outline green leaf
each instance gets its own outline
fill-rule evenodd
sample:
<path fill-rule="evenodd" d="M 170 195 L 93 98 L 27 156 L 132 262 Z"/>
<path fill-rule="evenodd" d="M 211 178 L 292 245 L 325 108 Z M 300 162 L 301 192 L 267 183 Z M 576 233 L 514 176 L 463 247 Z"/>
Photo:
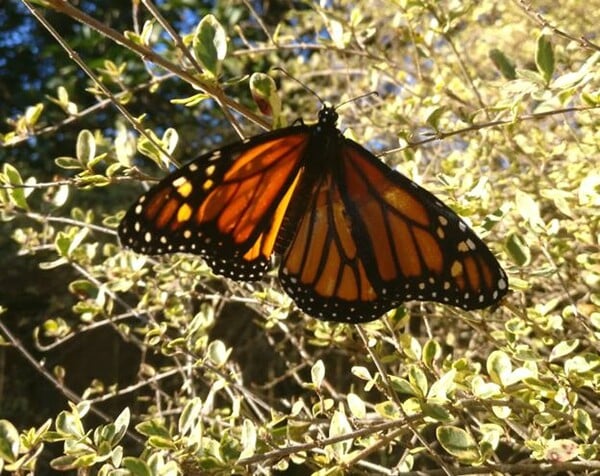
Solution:
<path fill-rule="evenodd" d="M 353 393 L 349 393 L 347 396 L 347 400 L 348 406 L 352 415 L 356 418 L 361 418 L 361 419 L 366 417 L 366 406 L 364 401 L 357 395 Z"/>
<path fill-rule="evenodd" d="M 32 129 L 33 127 L 38 121 L 45 106 L 41 103 L 37 104 L 26 109 L 25 116 L 25 120 L 28 128 Z"/>
<path fill-rule="evenodd" d="M 111 180 L 103 175 L 95 174 L 86 176 L 78 177 L 76 182 L 78 186 L 83 188 L 96 187 L 100 187 L 107 186 L 111 184 Z"/>
<path fill-rule="evenodd" d="M 424 403 L 421 405 L 423 412 L 423 414 L 428 417 L 440 422 L 448 422 L 453 421 L 454 417 L 446 408 L 441 405 L 433 403 Z"/>
<path fill-rule="evenodd" d="M 69 262 L 68 261 L 67 259 L 63 257 L 62 257 L 55 260 L 48 262 L 41 262 L 39 265 L 40 269 L 44 270 L 48 270 L 56 268 L 65 264 Z"/>
<path fill-rule="evenodd" d="M 116 136 L 114 141 L 115 151 L 118 163 L 125 167 L 131 167 L 133 159 L 135 155 L 136 149 L 135 139 L 130 135 L 128 130 L 122 123 L 118 123 L 116 129 Z M 110 176 L 109 172 L 107 170 L 107 176 Z"/>
<path fill-rule="evenodd" d="M 423 371 L 417 366 L 412 366 L 409 370 L 409 381 L 413 388 L 418 391 L 418 397 L 424 397 L 427 395 L 428 387 L 428 382 L 427 377 Z"/>
<path fill-rule="evenodd" d="M 172 99 L 170 102 L 174 104 L 179 104 L 183 105 L 187 107 L 194 107 L 204 100 L 211 98 L 211 96 L 205 93 L 198 93 L 191 96 L 183 98 L 176 99 Z"/>
<path fill-rule="evenodd" d="M 491 353 L 487 361 L 487 369 L 491 379 L 497 384 L 504 385 L 509 379 L 512 372 L 512 364 L 509 357 L 502 351 L 498 350 Z"/>
<path fill-rule="evenodd" d="M 351 373 L 362 380 L 366 380 L 367 381 L 372 380 L 372 377 L 369 371 L 366 367 L 362 366 L 353 366 L 351 370 Z"/>
<path fill-rule="evenodd" d="M 83 241 L 89 232 L 89 228 L 81 228 L 75 234 L 72 238 L 67 251 L 67 256 L 71 256 L 78 247 Z"/>
<path fill-rule="evenodd" d="M 425 122 L 429 125 L 435 130 L 438 131 L 439 129 L 439 122 L 441 118 L 443 113 L 446 111 L 446 107 L 442 106 L 433 106 L 429 108 L 425 108 L 424 112 L 425 114 Z"/>
<path fill-rule="evenodd" d="M 163 421 L 155 418 L 151 420 L 145 421 L 140 423 L 135 426 L 136 431 L 145 436 L 150 437 L 159 437 L 170 440 L 171 436 Z"/>
<path fill-rule="evenodd" d="M 63 86 L 59 86 L 57 89 L 57 100 L 49 96 L 49 99 L 63 109 L 64 112 L 70 115 L 72 114 L 76 114 L 78 109 L 76 104 L 69 101 L 69 95 L 67 89 Z"/>
<path fill-rule="evenodd" d="M 450 454 L 465 462 L 475 462 L 480 458 L 479 449 L 476 442 L 469 433 L 462 429 L 457 427 L 448 425 L 449 426 L 441 426 L 436 429 L 436 436 L 442 447 Z"/>
<path fill-rule="evenodd" d="M 535 61 L 537 69 L 543 76 L 547 84 L 550 82 L 555 68 L 555 60 L 552 45 L 550 40 L 550 36 L 542 32 L 537 40 L 535 56 Z"/>
<path fill-rule="evenodd" d="M 394 376 L 390 376 L 389 379 L 392 387 L 395 391 L 399 393 L 412 395 L 417 396 L 416 390 L 407 380 Z"/>
<path fill-rule="evenodd" d="M 71 470 L 75 468 L 75 463 L 77 459 L 74 455 L 66 455 L 65 456 L 61 456 L 54 459 L 50 462 L 50 466 L 54 469 L 61 471 Z"/>
<path fill-rule="evenodd" d="M 155 22 L 154 20 L 146 20 L 144 23 L 140 37 L 141 43 L 146 46 L 150 44 L 150 40 L 152 36 L 153 29 Z"/>
<path fill-rule="evenodd" d="M 162 137 L 162 141 L 168 154 L 172 154 L 175 150 L 179 140 L 179 136 L 177 130 L 173 128 L 167 128 Z"/>
<path fill-rule="evenodd" d="M 341 411 L 336 411 L 332 417 L 329 429 L 329 438 L 334 438 L 338 436 L 342 436 L 352 432 L 352 429 L 345 414 Z M 352 445 L 352 439 L 349 438 L 333 444 L 332 447 L 335 458 L 339 461 L 350 449 Z"/>
<path fill-rule="evenodd" d="M 160 139 L 156 135 L 151 129 L 145 129 L 145 135 L 140 136 L 137 143 L 137 148 L 140 153 L 148 157 L 162 168 L 168 168 L 171 160 L 168 155 L 172 153 L 176 146 L 178 141 L 178 133 L 172 128 L 168 128 Z"/>
<path fill-rule="evenodd" d="M 578 408 L 573 411 L 573 428 L 576 435 L 584 441 L 588 441 L 592 434 L 593 430 L 593 426 L 591 418 L 588 412 L 582 409 Z"/>
<path fill-rule="evenodd" d="M 200 22 L 195 32 L 192 45 L 195 57 L 206 71 L 211 74 L 213 78 L 219 77 L 221 69 L 221 65 L 227 53 L 227 39 L 225 31 L 222 26 L 213 15 L 206 15 Z"/>
<path fill-rule="evenodd" d="M 75 405 L 73 407 L 75 411 L 74 413 L 80 418 L 84 417 L 89 411 L 91 407 L 91 403 L 90 402 L 86 400 L 82 400 Z"/>
<path fill-rule="evenodd" d="M 486 382 L 481 376 L 475 376 L 471 382 L 471 387 L 474 395 L 479 398 L 484 399 L 495 397 L 501 395 L 501 388 L 498 384 L 490 382 Z"/>
<path fill-rule="evenodd" d="M 346 45 L 346 39 L 345 37 L 350 35 L 345 35 L 344 30 L 343 24 L 336 20 L 329 18 L 328 25 L 328 31 L 331 38 L 336 48 L 343 49 Z"/>
<path fill-rule="evenodd" d="M 213 340 L 209 345 L 207 351 L 207 355 L 210 360 L 215 366 L 219 367 L 225 364 L 231 352 L 231 349 L 228 350 L 223 342 L 219 340 Z"/>
<path fill-rule="evenodd" d="M 591 418 L 588 412 L 580 408 L 576 408 L 573 414 L 573 431 L 575 431 L 575 434 L 584 441 L 588 441 L 592 435 L 592 432 L 594 429 Z"/>
<path fill-rule="evenodd" d="M 59 232 L 56 236 L 54 243 L 60 257 L 66 257 L 68 254 L 68 252 L 71 241 L 71 237 L 67 233 L 63 232 Z"/>
<path fill-rule="evenodd" d="M 142 37 L 133 31 L 127 30 L 123 33 L 125 37 L 126 38 L 132 42 L 139 45 L 143 45 Z"/>
<path fill-rule="evenodd" d="M 517 78 L 515 67 L 505 54 L 501 50 L 494 48 L 489 52 L 489 56 L 493 63 L 503 76 L 505 78 L 509 80 L 513 80 Z"/>
<path fill-rule="evenodd" d="M 2 173 L 5 177 L 4 181 L 9 185 L 13 185 L 15 187 L 8 189 L 8 193 L 11 203 L 20 208 L 26 210 L 30 210 L 26 200 L 26 194 L 23 181 L 19 172 L 12 164 L 5 163 L 3 167 Z"/>
<path fill-rule="evenodd" d="M 481 438 L 479 442 L 480 450 L 484 458 L 490 457 L 497 448 L 504 433 L 503 429 L 500 425 L 492 424 L 482 424 L 480 427 L 481 434 Z"/>
<path fill-rule="evenodd" d="M 250 457 L 255 454 L 257 438 L 257 432 L 256 427 L 252 421 L 248 419 L 244 419 L 241 430 L 241 437 L 240 442 L 243 449 L 238 459 L 242 459 Z"/>
<path fill-rule="evenodd" d="M 553 462 L 554 464 L 569 461 L 575 459 L 578 454 L 578 445 L 574 441 L 566 439 L 558 439 L 553 441 L 550 441 L 545 449 L 544 455 L 544 459 Z"/>
<path fill-rule="evenodd" d="M 512 413 L 512 409 L 508 406 L 494 405 L 492 409 L 493 414 L 498 418 L 502 420 L 505 420 L 509 418 L 509 417 Z"/>
<path fill-rule="evenodd" d="M 128 407 L 123 409 L 123 410 L 115 420 L 114 422 L 115 428 L 115 432 L 111 439 L 110 443 L 114 446 L 114 445 L 118 444 L 126 433 L 130 422 L 130 411 Z"/>
<path fill-rule="evenodd" d="M 9 462 L 15 462 L 19 453 L 20 444 L 18 431 L 16 429 L 10 421 L 3 419 L 0 422 L 0 458 Z"/>
<path fill-rule="evenodd" d="M 325 374 L 325 367 L 323 362 L 320 358 L 311 368 L 311 380 L 316 389 L 318 389 L 321 387 Z"/>
<path fill-rule="evenodd" d="M 79 134 L 77 140 L 76 152 L 76 156 L 80 163 L 85 166 L 95 158 L 96 154 L 96 144 L 94 136 L 89 130 L 82 130 Z"/>
<path fill-rule="evenodd" d="M 186 404 L 180 416 L 178 423 L 179 432 L 183 435 L 188 435 L 191 430 L 196 428 L 196 425 L 202 409 L 202 399 L 196 397 L 189 400 Z"/>
<path fill-rule="evenodd" d="M 84 431 L 82 423 L 79 417 L 72 413 L 64 411 L 57 416 L 55 424 L 56 430 L 64 436 L 73 436 L 77 438 L 80 438 L 84 436 Z"/>
<path fill-rule="evenodd" d="M 138 458 L 130 457 L 124 457 L 123 460 L 123 467 L 130 471 L 133 476 L 152 476 L 153 474 L 146 462 Z"/>
<path fill-rule="evenodd" d="M 428 340 L 423 347 L 422 358 L 423 363 L 429 368 L 433 368 L 433 362 L 437 359 L 441 357 L 442 351 L 440 344 L 435 340 Z"/>
<path fill-rule="evenodd" d="M 404 334 L 400 336 L 399 342 L 400 346 L 406 355 L 413 360 L 420 360 L 422 352 L 421 346 L 417 339 L 409 334 Z"/>
<path fill-rule="evenodd" d="M 550 362 L 561 358 L 572 353 L 579 345 L 580 343 L 579 339 L 572 339 L 568 340 L 562 341 L 555 346 L 553 348 L 550 354 L 549 359 Z"/>
<path fill-rule="evenodd" d="M 582 94 L 581 92 L 581 99 L 589 106 L 595 107 L 599 105 L 600 105 L 600 94 L 591 94 L 587 92 L 583 92 Z"/>
<path fill-rule="evenodd" d="M 55 159 L 54 161 L 57 166 L 67 170 L 81 170 L 83 167 L 79 160 L 71 157 L 62 156 Z"/>
<path fill-rule="evenodd" d="M 454 382 L 457 374 L 457 369 L 451 369 L 445 373 L 436 381 L 432 384 L 429 390 L 428 395 L 428 399 L 434 398 L 440 401 L 445 401 L 448 399 L 447 394 L 453 390 L 455 386 Z"/>
<path fill-rule="evenodd" d="M 520 382 L 525 379 L 529 378 L 534 377 L 533 373 L 529 368 L 523 367 L 519 367 L 513 370 L 503 383 L 506 387 Z"/>
<path fill-rule="evenodd" d="M 583 374 L 595 370 L 600 364 L 600 356 L 591 353 L 587 353 L 582 355 L 578 355 L 565 361 L 564 367 L 566 375 L 577 374 Z"/>
<path fill-rule="evenodd" d="M 175 444 L 171 438 L 165 438 L 153 436 L 148 439 L 148 444 L 155 448 L 163 450 L 171 450 L 175 448 Z"/>
<path fill-rule="evenodd" d="M 511 258 L 517 265 L 522 267 L 528 265 L 531 261 L 531 251 L 527 243 L 520 233 L 510 233 L 506 241 L 506 249 L 509 254 Z"/>
<path fill-rule="evenodd" d="M 280 117 L 281 109 L 281 101 L 277 92 L 277 88 L 274 80 L 270 76 L 263 73 L 254 73 L 250 78 L 249 85 L 252 96 L 260 111 L 267 116 L 273 116 L 275 119 L 275 128 L 280 126 L 278 118 Z"/>
<path fill-rule="evenodd" d="M 59 208 L 63 206 L 67 201 L 69 197 L 70 191 L 70 186 L 66 185 L 59 185 L 56 189 L 55 193 L 49 197 L 50 202 L 56 207 Z"/>
<path fill-rule="evenodd" d="M 539 203 L 529 194 L 518 189 L 515 194 L 515 198 L 516 206 L 518 211 L 534 230 L 544 227 L 544 223 L 541 217 Z"/>
<path fill-rule="evenodd" d="M 87 163 L 87 168 L 88 170 L 92 170 L 97 164 L 101 162 L 106 158 L 108 154 L 107 153 L 103 153 L 97 155 L 93 158 Z"/>
<path fill-rule="evenodd" d="M 138 152 L 148 157 L 161 167 L 167 168 L 169 163 L 165 163 L 162 158 L 162 153 L 160 149 L 160 140 L 152 130 L 146 128 L 145 134 L 141 134 L 137 142 L 137 148 Z"/>
<path fill-rule="evenodd" d="M 401 417 L 401 414 L 398 408 L 392 401 L 386 401 L 375 405 L 375 411 L 381 416 L 386 419 L 395 420 Z"/>

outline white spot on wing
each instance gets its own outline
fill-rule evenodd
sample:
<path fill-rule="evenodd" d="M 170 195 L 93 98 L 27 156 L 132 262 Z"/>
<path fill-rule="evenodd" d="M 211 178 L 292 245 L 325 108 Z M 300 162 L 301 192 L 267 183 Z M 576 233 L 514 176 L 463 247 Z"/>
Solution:
<path fill-rule="evenodd" d="M 174 180 L 173 179 L 172 185 L 177 188 L 186 183 L 187 182 L 187 178 L 183 176 L 181 176 Z"/>

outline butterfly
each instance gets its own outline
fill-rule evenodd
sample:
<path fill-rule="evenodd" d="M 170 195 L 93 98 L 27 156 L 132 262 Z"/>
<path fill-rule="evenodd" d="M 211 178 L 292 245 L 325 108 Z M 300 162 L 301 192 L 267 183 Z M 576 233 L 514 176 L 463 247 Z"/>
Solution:
<path fill-rule="evenodd" d="M 280 256 L 279 279 L 284 290 L 304 312 L 319 319 L 351 323 L 372 321 L 407 300 L 437 301 L 469 310 L 485 308 L 496 303 L 508 292 L 508 277 L 492 253 L 459 216 L 432 194 L 398 172 L 391 169 L 359 144 L 343 136 L 337 125 L 338 115 L 334 107 L 322 106 L 316 125 L 301 123 L 256 136 L 202 155 L 169 175 L 139 198 L 126 213 L 118 228 L 121 243 L 139 253 L 156 254 L 183 252 L 201 255 L 216 274 L 243 281 L 259 280 L 270 268 L 273 254 Z"/>

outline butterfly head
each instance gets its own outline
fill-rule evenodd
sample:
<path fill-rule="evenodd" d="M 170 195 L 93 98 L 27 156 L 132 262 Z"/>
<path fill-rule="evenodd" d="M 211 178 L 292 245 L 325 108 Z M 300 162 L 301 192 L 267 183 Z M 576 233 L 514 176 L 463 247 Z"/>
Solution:
<path fill-rule="evenodd" d="M 333 107 L 329 106 L 325 106 L 319 111 L 318 122 L 319 126 L 327 128 L 335 128 L 339 116 Z"/>

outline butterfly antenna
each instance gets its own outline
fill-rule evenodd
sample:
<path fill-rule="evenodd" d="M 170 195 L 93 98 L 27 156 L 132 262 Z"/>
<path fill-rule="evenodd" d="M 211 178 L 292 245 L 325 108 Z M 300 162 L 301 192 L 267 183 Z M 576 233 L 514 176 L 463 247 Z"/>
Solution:
<path fill-rule="evenodd" d="M 358 101 L 362 99 L 373 95 L 375 96 L 379 96 L 378 92 L 376 91 L 371 91 L 371 92 L 363 94 L 347 100 L 335 106 L 334 109 L 336 110 L 345 105 L 349 103 Z"/>
<path fill-rule="evenodd" d="M 321 97 L 312 89 L 300 80 L 292 75 L 284 69 L 280 67 L 274 67 L 273 70 L 281 71 L 284 75 L 293 80 L 299 84 L 305 89 L 317 98 L 322 105 L 325 105 L 325 103 Z"/>

